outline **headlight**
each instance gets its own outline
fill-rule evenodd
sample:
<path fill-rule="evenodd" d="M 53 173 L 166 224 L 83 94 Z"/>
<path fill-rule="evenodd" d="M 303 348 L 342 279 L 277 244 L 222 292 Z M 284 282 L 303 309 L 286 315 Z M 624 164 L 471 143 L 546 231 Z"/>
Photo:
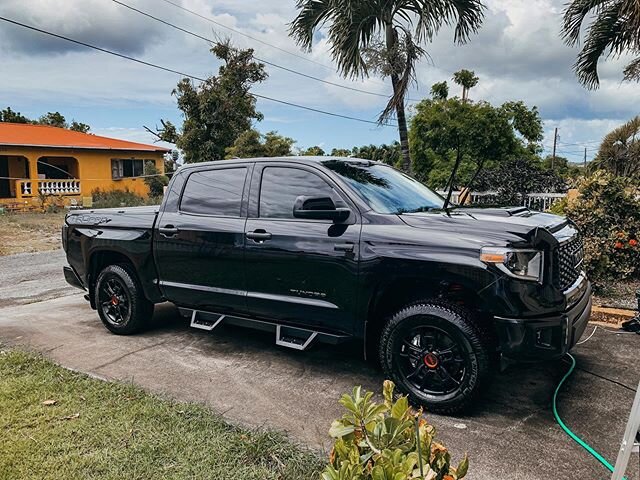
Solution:
<path fill-rule="evenodd" d="M 481 249 L 480 260 L 488 264 L 494 264 L 507 275 L 524 280 L 541 281 L 542 277 L 544 261 L 544 252 L 536 250 L 527 250 L 486 247 Z"/>

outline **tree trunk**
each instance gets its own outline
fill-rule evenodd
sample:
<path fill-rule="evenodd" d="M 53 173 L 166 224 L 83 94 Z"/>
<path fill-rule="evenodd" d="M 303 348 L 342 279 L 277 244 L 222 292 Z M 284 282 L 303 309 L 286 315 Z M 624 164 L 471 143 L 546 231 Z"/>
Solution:
<path fill-rule="evenodd" d="M 398 129 L 401 148 L 402 166 L 403 170 L 407 173 L 411 173 L 411 164 L 408 137 L 408 133 L 406 117 L 404 107 L 404 98 L 396 107 L 396 113 L 398 125 Z M 385 36 L 387 51 L 390 52 L 394 50 L 397 40 L 397 35 L 393 28 L 391 21 L 386 23 L 385 32 Z M 400 81 L 396 72 L 391 75 L 394 96 L 398 93 L 398 86 Z"/>

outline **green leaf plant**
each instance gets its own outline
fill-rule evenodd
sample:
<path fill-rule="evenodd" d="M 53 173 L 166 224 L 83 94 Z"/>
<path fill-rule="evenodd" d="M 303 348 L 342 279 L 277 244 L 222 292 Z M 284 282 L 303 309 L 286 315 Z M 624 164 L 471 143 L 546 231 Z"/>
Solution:
<path fill-rule="evenodd" d="M 415 410 L 410 407 L 406 396 L 402 396 L 394 400 L 393 392 L 395 387 L 393 382 L 386 380 L 383 386 L 383 403 L 378 404 L 372 398 L 373 392 L 363 392 L 361 387 L 355 387 L 351 395 L 344 394 L 338 402 L 347 410 L 342 418 L 333 422 L 329 431 L 335 442 L 330 454 L 329 462 L 321 476 L 322 480 L 460 480 L 467 474 L 469 463 L 467 455 L 455 468 L 451 466 L 451 455 L 445 447 L 435 441 L 436 429 L 424 420 L 422 410 Z"/>

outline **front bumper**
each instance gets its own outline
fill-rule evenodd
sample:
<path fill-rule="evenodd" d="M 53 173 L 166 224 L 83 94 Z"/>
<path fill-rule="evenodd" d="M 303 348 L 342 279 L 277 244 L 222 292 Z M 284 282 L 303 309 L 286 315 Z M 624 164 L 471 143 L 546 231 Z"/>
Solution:
<path fill-rule="evenodd" d="M 592 302 L 591 284 L 585 277 L 581 277 L 577 283 L 565 295 L 572 306 L 565 311 L 556 315 L 534 318 L 509 318 L 495 317 L 496 326 L 502 355 L 507 358 L 522 361 L 538 361 L 562 357 L 573 347 L 583 334 L 591 314 Z"/>

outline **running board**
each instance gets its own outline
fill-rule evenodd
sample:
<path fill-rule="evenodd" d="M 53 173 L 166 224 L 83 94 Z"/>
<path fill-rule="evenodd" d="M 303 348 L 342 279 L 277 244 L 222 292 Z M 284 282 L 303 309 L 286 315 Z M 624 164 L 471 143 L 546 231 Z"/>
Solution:
<path fill-rule="evenodd" d="M 327 333 L 298 327 L 294 327 L 269 321 L 253 319 L 203 311 L 183 308 L 179 308 L 180 313 L 184 316 L 190 319 L 190 326 L 199 329 L 207 331 L 212 331 L 222 323 L 239 326 L 247 327 L 264 331 L 270 331 L 275 333 L 275 341 L 276 345 L 302 351 L 307 350 L 315 340 L 323 343 L 338 344 L 352 338 L 348 335 Z"/>

